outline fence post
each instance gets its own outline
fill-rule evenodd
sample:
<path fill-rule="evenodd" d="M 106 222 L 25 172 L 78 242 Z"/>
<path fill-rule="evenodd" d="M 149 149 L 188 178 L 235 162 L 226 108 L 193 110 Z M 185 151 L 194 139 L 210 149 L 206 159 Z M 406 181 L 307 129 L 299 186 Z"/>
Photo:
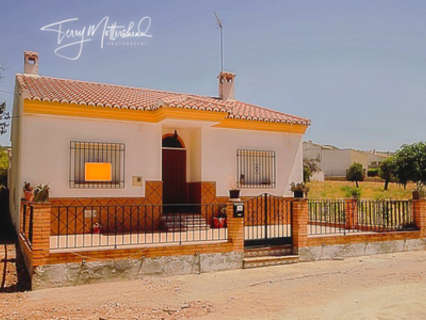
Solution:
<path fill-rule="evenodd" d="M 348 229 L 355 229 L 357 224 L 358 224 L 357 213 L 357 200 L 355 199 L 345 199 L 345 209 L 344 207 L 345 215 L 345 228 Z"/>
<path fill-rule="evenodd" d="M 32 251 L 32 267 L 43 264 L 43 260 L 47 258 L 49 254 L 50 244 L 50 234 L 51 228 L 50 224 L 51 216 L 51 202 L 37 203 L 34 202 L 29 205 L 33 208 L 32 235 L 32 241 L 31 245 Z"/>
<path fill-rule="evenodd" d="M 228 240 L 233 243 L 233 251 L 242 252 L 244 251 L 244 217 L 234 217 L 233 210 L 234 201 L 228 201 L 226 209 L 227 222 L 228 234 Z"/>
<path fill-rule="evenodd" d="M 413 208 L 413 215 L 414 221 L 417 227 L 420 231 L 420 236 L 422 237 L 426 237 L 426 199 L 421 199 L 417 200 L 413 200 L 412 202 Z"/>
<path fill-rule="evenodd" d="M 292 217 L 291 226 L 293 246 L 293 252 L 297 255 L 299 252 L 299 248 L 307 246 L 308 226 L 308 199 L 298 199 L 294 198 L 291 202 L 292 208 Z"/>

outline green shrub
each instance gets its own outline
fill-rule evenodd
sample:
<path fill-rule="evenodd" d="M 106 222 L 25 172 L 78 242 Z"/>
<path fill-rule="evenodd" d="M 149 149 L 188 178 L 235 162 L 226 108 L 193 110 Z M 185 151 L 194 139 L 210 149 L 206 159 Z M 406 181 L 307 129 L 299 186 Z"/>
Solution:
<path fill-rule="evenodd" d="M 384 190 L 388 190 L 388 186 L 389 182 L 395 179 L 396 169 L 396 163 L 393 157 L 389 157 L 384 160 L 380 163 L 379 170 L 379 176 L 384 180 L 385 180 Z"/>
<path fill-rule="evenodd" d="M 359 187 L 358 183 L 359 181 L 363 181 L 365 177 L 365 173 L 361 163 L 354 163 L 347 169 L 346 174 L 346 179 L 349 181 L 354 181 L 356 184 L 357 189 Z"/>
<path fill-rule="evenodd" d="M 367 176 L 370 177 L 374 177 L 378 176 L 379 169 L 377 168 L 369 168 L 367 172 Z"/>
<path fill-rule="evenodd" d="M 344 186 L 340 189 L 345 192 L 345 197 L 350 198 L 360 199 L 362 193 L 360 188 L 356 187 Z"/>
<path fill-rule="evenodd" d="M 305 165 L 303 167 L 303 180 L 305 183 L 310 181 L 310 176 L 311 178 L 312 173 L 309 167 Z"/>

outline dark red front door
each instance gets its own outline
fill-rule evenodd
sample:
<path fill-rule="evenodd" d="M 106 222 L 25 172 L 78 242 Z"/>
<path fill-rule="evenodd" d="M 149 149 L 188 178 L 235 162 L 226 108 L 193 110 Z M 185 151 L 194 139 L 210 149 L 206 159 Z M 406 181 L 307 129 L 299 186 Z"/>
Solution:
<path fill-rule="evenodd" d="M 168 204 L 178 204 L 187 202 L 186 195 L 186 150 L 178 149 L 163 149 L 162 153 L 163 197 L 163 203 Z"/>

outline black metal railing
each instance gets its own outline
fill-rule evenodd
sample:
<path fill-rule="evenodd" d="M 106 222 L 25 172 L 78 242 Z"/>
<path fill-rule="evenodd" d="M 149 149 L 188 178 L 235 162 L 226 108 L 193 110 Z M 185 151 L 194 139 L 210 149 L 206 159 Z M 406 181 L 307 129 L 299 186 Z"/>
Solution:
<path fill-rule="evenodd" d="M 357 211 L 356 222 L 358 229 L 368 231 L 399 231 L 416 229 L 412 209 L 412 200 L 361 200 L 357 202 Z"/>
<path fill-rule="evenodd" d="M 412 202 L 409 200 L 360 200 L 356 201 L 352 200 L 308 200 L 308 206 L 309 210 L 308 233 L 311 235 L 344 234 L 343 235 L 356 232 L 382 232 L 412 230 L 416 228 L 412 211 Z"/>
<path fill-rule="evenodd" d="M 346 229 L 346 204 L 344 200 L 326 199 L 328 200 L 308 200 L 308 212 L 309 216 L 308 223 L 308 234 L 311 235 L 338 234 L 345 234 L 349 231 L 353 232 L 357 229 Z"/>
<path fill-rule="evenodd" d="M 199 242 L 227 240 L 228 236 L 226 221 L 226 204 L 179 204 L 157 205 L 147 204 L 139 205 L 53 206 L 52 211 L 50 249 L 68 249 L 98 247 L 106 247 L 113 248 L 155 244 Z"/>
<path fill-rule="evenodd" d="M 22 214 L 21 229 L 20 233 L 30 248 L 32 247 L 33 235 L 33 219 L 34 215 L 33 206 L 26 204 L 28 203 L 23 203 L 22 208 Z"/>

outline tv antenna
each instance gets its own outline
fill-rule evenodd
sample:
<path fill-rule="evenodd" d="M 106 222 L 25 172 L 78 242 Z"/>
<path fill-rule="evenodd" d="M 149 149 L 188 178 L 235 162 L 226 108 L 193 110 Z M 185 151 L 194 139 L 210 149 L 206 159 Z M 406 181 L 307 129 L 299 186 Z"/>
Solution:
<path fill-rule="evenodd" d="M 225 71 L 224 70 L 224 57 L 223 40 L 223 26 L 221 21 L 215 11 L 214 14 L 216 18 L 217 23 L 220 31 L 220 44 L 221 62 L 221 72 Z"/>

